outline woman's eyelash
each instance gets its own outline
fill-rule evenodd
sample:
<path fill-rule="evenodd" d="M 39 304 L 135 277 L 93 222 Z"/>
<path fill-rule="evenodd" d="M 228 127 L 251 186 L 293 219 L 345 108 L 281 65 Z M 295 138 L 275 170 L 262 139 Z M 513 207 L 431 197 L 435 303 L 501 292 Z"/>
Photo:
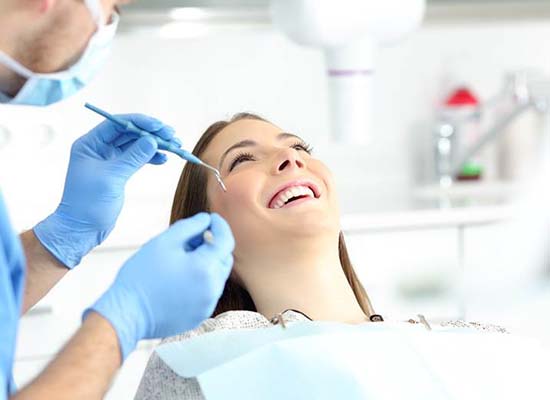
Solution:
<path fill-rule="evenodd" d="M 233 170 L 234 167 L 238 164 L 243 161 L 247 161 L 254 160 L 254 158 L 253 154 L 247 152 L 245 153 L 241 153 L 237 154 L 231 163 L 229 167 L 229 171 Z"/>
<path fill-rule="evenodd" d="M 297 149 L 295 150 L 302 150 L 310 154 L 313 152 L 313 147 L 307 143 L 303 141 L 299 141 L 295 143 L 290 147 Z"/>
<path fill-rule="evenodd" d="M 231 171 L 240 163 L 244 161 L 254 161 L 254 155 L 248 152 L 244 152 L 236 155 L 229 167 L 229 171 Z M 307 152 L 309 154 L 311 154 L 313 150 L 313 147 L 305 142 L 299 141 L 289 146 L 299 151 L 300 150 Z"/>

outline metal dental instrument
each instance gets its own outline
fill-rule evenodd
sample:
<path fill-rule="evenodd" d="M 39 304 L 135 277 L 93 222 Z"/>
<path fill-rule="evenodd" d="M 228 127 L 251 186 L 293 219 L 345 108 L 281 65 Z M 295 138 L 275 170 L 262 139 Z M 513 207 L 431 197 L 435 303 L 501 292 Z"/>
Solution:
<path fill-rule="evenodd" d="M 190 152 L 180 148 L 176 145 L 153 134 L 145 130 L 141 129 L 131 122 L 119 117 L 113 115 L 86 102 L 85 107 L 91 110 L 122 127 L 129 132 L 134 133 L 140 137 L 149 136 L 153 138 L 158 144 L 158 149 L 170 152 L 175 154 L 187 161 L 204 167 L 213 172 L 216 179 L 223 191 L 227 191 L 226 187 L 222 180 L 220 173 L 217 169 L 204 162 Z"/>

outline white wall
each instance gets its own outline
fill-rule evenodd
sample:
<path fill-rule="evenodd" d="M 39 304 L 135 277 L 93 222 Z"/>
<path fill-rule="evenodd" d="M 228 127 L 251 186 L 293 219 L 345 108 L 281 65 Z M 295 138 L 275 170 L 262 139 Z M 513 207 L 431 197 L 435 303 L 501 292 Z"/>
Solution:
<path fill-rule="evenodd" d="M 451 75 L 466 81 L 486 100 L 499 90 L 504 72 L 531 66 L 548 72 L 550 60 L 550 21 L 526 21 L 522 22 L 465 22 L 443 25 L 431 23 L 395 47 L 381 49 L 377 57 L 378 71 L 375 131 L 371 133 L 372 142 L 368 147 L 330 146 L 324 144 L 329 136 L 326 89 L 322 55 L 318 51 L 297 46 L 266 26 L 219 29 L 208 35 L 189 39 L 161 39 L 150 33 L 122 33 L 117 37 L 112 58 L 99 77 L 84 91 L 68 101 L 45 110 L 32 111 L 0 106 L 0 122 L 15 120 L 15 135 L 22 136 L 20 123 L 31 124 L 45 120 L 57 127 L 57 145 L 31 151 L 13 145 L 0 150 L 0 166 L 19 166 L 19 177 L 38 184 L 52 207 L 58 199 L 69 146 L 72 141 L 99 120 L 81 105 L 87 100 L 115 112 L 140 112 L 152 114 L 175 126 L 186 146 L 191 147 L 209 123 L 241 111 L 253 111 L 266 116 L 286 129 L 304 136 L 316 147 L 317 153 L 334 168 L 342 187 L 342 197 L 346 197 L 346 183 L 363 183 L 366 189 L 408 185 L 416 180 L 429 152 L 430 123 L 435 105 Z M 171 196 L 181 165 L 180 161 L 173 161 L 161 170 L 151 168 L 136 178 L 133 187 L 140 187 L 154 178 L 156 185 L 151 191 Z M 13 174 L 4 177 L 5 169 L 0 174 L 6 195 L 18 197 L 26 188 L 13 181 Z M 418 148 L 422 149 L 423 159 L 418 159 Z"/>
<path fill-rule="evenodd" d="M 361 179 L 375 183 L 382 178 L 401 183 L 410 181 L 416 174 L 411 147 L 428 148 L 429 129 L 419 131 L 418 125 L 429 125 L 436 104 L 452 76 L 467 82 L 485 100 L 499 91 L 505 72 L 522 68 L 537 68 L 548 71 L 550 67 L 550 44 L 544 41 L 550 31 L 550 22 L 525 22 L 456 23 L 452 25 L 430 24 L 397 46 L 381 49 L 377 57 L 378 71 L 375 131 L 369 134 L 373 141 L 365 148 L 338 148 L 335 156 L 327 155 L 327 146 L 323 145 L 329 134 L 327 95 L 322 55 L 318 51 L 297 46 L 267 27 L 224 31 L 205 37 L 161 42 L 150 35 L 136 40 L 130 35 L 119 37 L 111 69 L 103 75 L 104 81 L 119 81 L 120 94 L 113 96 L 109 85 L 98 83 L 94 89 L 95 98 L 109 97 L 108 103 L 132 110 L 144 110 L 163 117 L 181 129 L 182 135 L 192 143 L 210 122 L 244 110 L 257 111 L 285 128 L 307 136 L 323 157 L 361 168 Z M 137 67 L 143 57 L 144 49 L 148 49 L 145 64 Z"/>

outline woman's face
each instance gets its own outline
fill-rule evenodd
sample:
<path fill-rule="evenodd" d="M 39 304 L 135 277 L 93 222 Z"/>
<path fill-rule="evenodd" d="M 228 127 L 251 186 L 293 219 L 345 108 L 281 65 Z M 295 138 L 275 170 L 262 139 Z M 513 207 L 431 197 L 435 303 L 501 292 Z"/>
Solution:
<path fill-rule="evenodd" d="M 264 254 L 267 249 L 279 251 L 287 247 L 289 240 L 317 237 L 332 237 L 337 239 L 339 230 L 339 210 L 332 175 L 326 166 L 310 154 L 306 144 L 298 137 L 284 132 L 279 128 L 267 122 L 249 119 L 243 119 L 231 124 L 218 133 L 202 156 L 207 163 L 218 167 L 228 191 L 222 191 L 212 175 L 208 177 L 207 194 L 210 210 L 223 216 L 231 226 L 236 241 L 235 256 L 236 261 Z"/>

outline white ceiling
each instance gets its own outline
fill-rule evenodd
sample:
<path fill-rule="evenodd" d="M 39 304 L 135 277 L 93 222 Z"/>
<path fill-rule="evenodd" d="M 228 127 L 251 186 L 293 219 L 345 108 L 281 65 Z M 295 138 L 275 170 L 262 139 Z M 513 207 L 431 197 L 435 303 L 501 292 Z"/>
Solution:
<path fill-rule="evenodd" d="M 124 6 L 124 9 L 161 9 L 179 7 L 235 7 L 233 6 L 244 7 L 248 6 L 252 7 L 267 6 L 270 0 L 135 0 L 128 5 Z"/>

